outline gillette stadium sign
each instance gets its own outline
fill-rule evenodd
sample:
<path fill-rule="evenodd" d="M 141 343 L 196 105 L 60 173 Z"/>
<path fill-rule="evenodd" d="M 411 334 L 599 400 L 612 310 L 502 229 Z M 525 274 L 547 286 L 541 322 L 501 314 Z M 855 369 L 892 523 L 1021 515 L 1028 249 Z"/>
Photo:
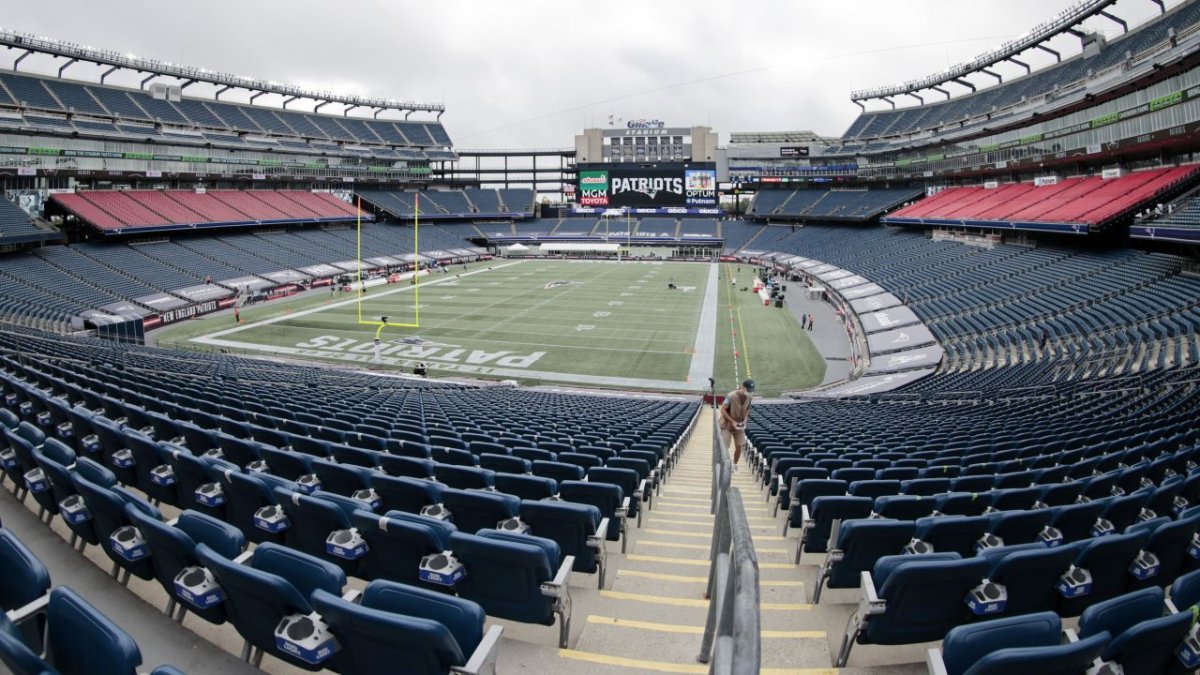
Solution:
<path fill-rule="evenodd" d="M 626 126 L 630 129 L 660 129 L 666 126 L 662 120 L 654 119 L 640 119 L 636 120 L 629 120 Z"/>

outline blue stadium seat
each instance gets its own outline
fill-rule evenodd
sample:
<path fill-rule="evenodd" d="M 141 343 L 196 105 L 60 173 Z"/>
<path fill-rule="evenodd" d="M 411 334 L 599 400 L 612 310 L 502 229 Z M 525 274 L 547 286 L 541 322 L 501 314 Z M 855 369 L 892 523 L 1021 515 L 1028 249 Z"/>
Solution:
<path fill-rule="evenodd" d="M 391 511 L 395 510 L 419 514 L 424 507 L 440 503 L 444 486 L 429 480 L 407 477 L 373 476 L 372 485 L 381 502 L 380 511 Z"/>
<path fill-rule="evenodd" d="M 602 483 L 578 481 L 565 481 L 558 486 L 560 498 L 569 502 L 592 505 L 597 508 L 603 517 L 608 519 L 609 523 L 606 537 L 608 541 L 622 541 L 622 553 L 626 552 L 626 516 L 629 506 L 629 498 L 625 496 L 620 486 Z"/>
<path fill-rule="evenodd" d="M 978 558 L 958 559 L 957 554 L 933 554 L 913 556 L 888 556 L 877 561 L 872 572 L 861 574 L 862 598 L 857 612 L 850 618 L 835 665 L 840 668 L 845 667 L 854 643 L 883 645 L 904 644 L 942 639 L 951 629 L 968 621 L 968 611 L 965 600 L 969 592 L 981 583 L 987 572 L 987 561 Z"/>
<path fill-rule="evenodd" d="M 803 524 L 797 546 L 794 562 L 799 563 L 802 552 L 817 553 L 824 553 L 828 551 L 830 537 L 835 521 L 847 522 L 855 519 L 868 518 L 871 514 L 875 502 L 867 496 L 817 496 L 811 502 L 811 507 L 801 503 L 800 507 Z"/>
<path fill-rule="evenodd" d="M 495 489 L 499 492 L 515 496 L 523 500 L 535 500 L 550 499 L 558 493 L 558 486 L 553 479 L 531 475 L 496 472 L 495 477 Z"/>
<path fill-rule="evenodd" d="M 144 555 L 138 555 L 135 548 L 128 556 L 118 552 L 114 539 L 135 544 L 132 523 L 126 514 L 125 507 L 128 503 L 156 518 L 162 518 L 156 508 L 117 487 L 110 490 L 93 483 L 76 473 L 74 477 L 74 486 L 84 501 L 100 540 L 100 546 L 114 563 L 111 574 L 122 583 L 127 583 L 130 574 L 145 580 L 153 579 L 153 568 L 150 561 Z M 124 575 L 119 574 L 123 569 Z"/>
<path fill-rule="evenodd" d="M 786 516 L 782 534 L 786 535 L 789 527 L 800 528 L 804 526 L 804 506 L 811 512 L 813 500 L 822 496 L 845 496 L 849 485 L 844 481 L 828 479 L 801 479 L 794 482 L 789 489 L 789 499 L 786 507 L 788 511 Z"/>
<path fill-rule="evenodd" d="M 471 466 L 463 466 L 443 464 L 435 464 L 433 470 L 435 479 L 448 487 L 462 490 L 471 489 L 484 489 L 493 487 L 495 472 Z"/>
<path fill-rule="evenodd" d="M 482 529 L 497 529 L 501 523 L 517 516 L 520 509 L 520 499 L 514 496 L 501 493 L 447 488 L 442 493 L 442 505 L 450 511 L 452 521 L 458 530 L 468 533 L 474 533 Z"/>
<path fill-rule="evenodd" d="M 143 657 L 134 640 L 116 624 L 97 610 L 72 589 L 61 585 L 11 618 L 18 625 L 43 611 L 45 616 L 44 660 L 24 643 L 14 639 L 10 634 L 0 631 L 0 659 L 17 675 L 42 675 L 46 673 L 58 673 L 62 675 L 135 675 Z"/>
<path fill-rule="evenodd" d="M 1120 665 L 1125 672 L 1131 675 L 1169 672 L 1168 665 L 1181 666 L 1175 660 L 1175 651 L 1186 636 L 1195 620 L 1190 612 L 1179 612 L 1164 616 L 1164 597 L 1162 589 L 1156 587 L 1130 592 L 1092 605 L 1084 611 L 1079 620 L 1079 637 L 1086 638 L 1099 633 L 1107 633 L 1113 637 L 1101 654 L 1103 661 Z"/>
<path fill-rule="evenodd" d="M 188 609 L 211 624 L 225 623 L 226 615 L 222 605 L 202 607 L 179 595 L 176 588 L 176 579 L 185 569 L 202 567 L 195 551 L 197 544 L 204 544 L 226 558 L 233 559 L 240 555 L 245 548 L 245 537 L 237 528 L 198 512 L 184 511 L 173 523 L 165 523 L 132 506 L 126 505 L 126 514 L 145 540 L 150 552 L 149 558 L 154 570 L 155 577 L 170 599 L 164 611 L 168 616 L 173 616 L 178 605 L 179 612 L 174 618 L 182 622 Z M 184 603 L 177 603 L 177 599 L 183 599 Z"/>
<path fill-rule="evenodd" d="M 974 553 L 976 544 L 988 530 L 991 518 L 985 515 L 973 516 L 957 516 L 947 515 L 930 517 L 916 521 L 915 538 L 929 544 L 935 552 L 954 552 L 963 557 L 971 557 Z"/>
<path fill-rule="evenodd" d="M 618 486 L 622 492 L 623 497 L 628 499 L 625 517 L 630 518 L 636 517 L 639 528 L 641 525 L 641 506 L 646 490 L 646 483 L 638 478 L 636 472 L 626 469 L 603 467 L 598 467 L 589 471 L 587 475 L 588 482 Z M 560 481 L 560 494 L 562 483 L 571 481 Z"/>
<path fill-rule="evenodd" d="M 422 557 L 443 552 L 447 548 L 450 534 L 457 530 L 451 523 L 421 516 L 399 512 L 390 512 L 385 515 L 377 515 L 358 510 L 352 517 L 352 523 L 368 544 L 368 553 L 362 560 L 360 574 L 367 579 L 384 579 L 412 585 L 426 585 L 419 578 L 419 567 Z"/>
<path fill-rule="evenodd" d="M 17 609 L 35 601 L 49 591 L 51 582 L 49 572 L 43 563 L 20 541 L 8 530 L 0 529 L 0 567 L 4 572 L 0 577 L 0 613 Z M 27 645 L 40 645 L 44 626 L 42 621 L 29 621 L 28 624 L 17 629 Z"/>
<path fill-rule="evenodd" d="M 502 628 L 494 627 L 484 636 L 484 612 L 477 604 L 435 592 L 386 581 L 374 581 L 363 590 L 360 604 L 355 604 L 318 588 L 312 595 L 313 605 L 337 637 L 341 647 L 341 659 L 338 672 L 357 675 L 382 675 L 395 672 L 397 664 L 403 664 L 404 672 L 422 675 L 437 675 L 448 672 L 465 673 L 492 673 Z"/>
<path fill-rule="evenodd" d="M 353 527 L 346 509 L 340 504 L 316 495 L 310 496 L 280 488 L 275 488 L 276 498 L 291 524 L 287 531 L 287 545 L 302 552 L 340 567 L 346 575 L 356 575 L 360 566 L 361 555 L 342 556 L 334 554 L 327 543 L 331 538 L 348 535 Z"/>
<path fill-rule="evenodd" d="M 901 494 L 878 497 L 875 501 L 874 510 L 878 516 L 889 519 L 914 521 L 932 514 L 936 507 L 936 500 L 928 496 L 920 495 Z"/>
<path fill-rule="evenodd" d="M 876 561 L 883 557 L 900 553 L 915 535 L 915 524 L 910 521 L 899 521 L 883 519 L 859 519 L 842 524 L 830 535 L 835 544 L 818 570 L 814 588 L 813 604 L 819 604 L 822 591 L 826 585 L 831 588 L 851 588 L 859 586 L 861 573 L 874 569 Z"/>
<path fill-rule="evenodd" d="M 558 544 L 562 555 L 574 558 L 573 571 L 587 574 L 598 573 L 598 588 L 604 589 L 606 566 L 606 553 L 605 538 L 609 525 L 608 519 L 603 517 L 599 509 L 590 505 L 572 503 L 567 501 L 521 501 L 519 516 L 530 528 L 529 534 L 552 540 Z"/>
<path fill-rule="evenodd" d="M 991 564 L 987 576 L 989 580 L 1005 587 L 1008 595 L 1006 605 L 1001 615 L 1008 616 L 1054 610 L 1060 597 L 1056 587 L 1057 582 L 1068 570 L 1078 554 L 1079 544 L 1070 544 L 1049 548 L 1039 543 L 1030 543 L 985 550 L 979 554 Z"/>
<path fill-rule="evenodd" d="M 390 455 L 382 455 L 380 459 L 380 466 L 387 475 L 397 477 L 409 477 L 421 479 L 433 478 L 433 461 L 423 457 L 419 458 Z"/>
<path fill-rule="evenodd" d="M 554 542 L 537 537 L 484 530 L 477 535 L 456 533 L 451 536 L 450 548 L 466 568 L 466 575 L 455 586 L 458 596 L 479 603 L 489 615 L 521 622 L 552 625 L 558 615 L 560 625 L 559 646 L 566 648 L 570 622 L 570 606 L 569 578 L 574 562 L 569 556 L 560 561 L 559 548 Z"/>
<path fill-rule="evenodd" d="M 528 474 L 531 468 L 531 463 L 527 460 L 505 454 L 484 453 L 479 455 L 479 467 L 490 470 L 498 473 L 503 472 L 514 474 Z"/>
<path fill-rule="evenodd" d="M 1023 510 L 1002 511 L 991 514 L 989 518 L 988 533 L 999 539 L 1001 545 L 1012 545 L 1036 542 L 1038 533 L 1042 532 L 1050 523 L 1053 513 L 1050 509 L 1038 509 L 1021 511 Z"/>
<path fill-rule="evenodd" d="M 1148 541 L 1149 533 L 1141 532 L 1129 534 L 1113 534 L 1097 537 L 1083 544 L 1073 566 L 1087 571 L 1091 577 L 1090 592 L 1076 597 L 1062 598 L 1056 610 L 1062 617 L 1078 616 L 1088 607 L 1098 602 L 1112 598 L 1125 592 L 1134 578 L 1131 568 Z"/>
<path fill-rule="evenodd" d="M 1005 675 L 1016 672 L 1039 673 L 1083 673 L 1090 667 L 1109 641 L 1109 635 L 1101 633 L 1080 641 L 1063 643 L 1061 620 L 1052 611 L 997 619 L 955 627 L 947 633 L 940 652 L 935 648 L 929 650 L 929 672 L 933 675 Z"/>
<path fill-rule="evenodd" d="M 289 664 L 311 671 L 326 667 L 338 671 L 340 662 L 338 653 L 320 664 L 312 664 L 278 647 L 275 636 L 276 628 L 284 618 L 311 614 L 314 610 L 309 600 L 317 589 L 339 596 L 346 583 L 345 574 L 335 565 L 294 550 L 265 542 L 257 547 L 246 565 L 232 561 L 201 543 L 196 548 L 196 554 L 205 567 L 213 574 L 226 596 L 224 605 L 228 618 L 245 641 L 241 658 L 258 666 L 265 652 Z"/>
<path fill-rule="evenodd" d="M 1184 610 L 1195 605 L 1200 605 L 1200 569 L 1177 577 L 1171 586 L 1170 603 L 1179 610 Z"/>

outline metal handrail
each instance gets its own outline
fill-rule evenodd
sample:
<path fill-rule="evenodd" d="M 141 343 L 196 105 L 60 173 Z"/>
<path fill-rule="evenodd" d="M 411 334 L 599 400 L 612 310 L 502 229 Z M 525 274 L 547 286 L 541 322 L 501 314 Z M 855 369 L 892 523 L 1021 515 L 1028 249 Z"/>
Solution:
<path fill-rule="evenodd" d="M 717 423 L 717 410 L 714 396 L 713 401 L 713 456 L 712 509 L 715 514 L 709 578 L 706 596 L 710 600 L 707 619 L 698 661 L 710 664 L 710 675 L 755 675 L 760 672 L 761 654 L 759 566 L 740 491 L 730 485 L 733 468 Z"/>

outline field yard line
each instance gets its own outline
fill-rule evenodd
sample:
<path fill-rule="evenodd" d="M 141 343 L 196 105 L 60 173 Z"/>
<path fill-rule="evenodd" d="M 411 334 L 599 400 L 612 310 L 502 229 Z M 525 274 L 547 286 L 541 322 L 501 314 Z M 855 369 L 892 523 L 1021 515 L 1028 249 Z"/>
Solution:
<path fill-rule="evenodd" d="M 533 310 L 541 307 L 546 304 L 558 301 L 563 298 L 557 294 L 551 294 L 545 298 L 530 305 L 485 328 L 478 330 L 475 335 L 469 337 L 477 338 L 482 335 L 490 333 L 496 328 L 513 321 Z M 597 281 L 621 268 L 613 267 L 590 281 Z M 467 315 L 473 314 L 475 312 L 468 312 Z M 519 297 L 520 293 L 518 296 L 508 296 L 511 297 Z"/>
<path fill-rule="evenodd" d="M 713 375 L 714 360 L 719 268 L 718 264 L 710 264 L 708 278 L 699 323 L 697 328 L 688 381 L 694 384 L 706 384 L 708 379 Z"/>
<path fill-rule="evenodd" d="M 204 336 L 190 339 L 189 341 L 209 344 L 209 339 L 221 337 L 252 328 L 276 323 L 361 302 L 361 298 L 356 297 L 351 299 L 327 305 L 319 305 L 312 308 L 259 321 L 208 334 Z M 517 261 L 503 264 L 459 274 L 453 279 L 520 264 L 524 261 Z M 399 288 L 385 291 L 367 297 L 372 300 L 385 296 L 410 290 L 413 285 L 406 285 Z M 447 276 L 440 280 L 419 284 L 424 287 L 437 285 L 452 279 Z"/>

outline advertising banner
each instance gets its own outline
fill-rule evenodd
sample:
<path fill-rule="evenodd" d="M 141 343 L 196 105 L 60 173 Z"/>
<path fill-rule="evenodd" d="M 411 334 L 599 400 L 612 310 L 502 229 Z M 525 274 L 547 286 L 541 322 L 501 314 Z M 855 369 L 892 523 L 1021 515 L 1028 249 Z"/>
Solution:
<path fill-rule="evenodd" d="M 607 206 L 609 202 L 609 171 L 598 170 L 600 171 L 581 171 L 579 179 L 579 204 L 583 206 Z"/>
<path fill-rule="evenodd" d="M 716 204 L 717 195 L 716 190 L 716 172 L 712 170 L 697 170 L 689 169 L 684 172 L 685 179 L 686 203 L 690 206 L 711 206 Z"/>

